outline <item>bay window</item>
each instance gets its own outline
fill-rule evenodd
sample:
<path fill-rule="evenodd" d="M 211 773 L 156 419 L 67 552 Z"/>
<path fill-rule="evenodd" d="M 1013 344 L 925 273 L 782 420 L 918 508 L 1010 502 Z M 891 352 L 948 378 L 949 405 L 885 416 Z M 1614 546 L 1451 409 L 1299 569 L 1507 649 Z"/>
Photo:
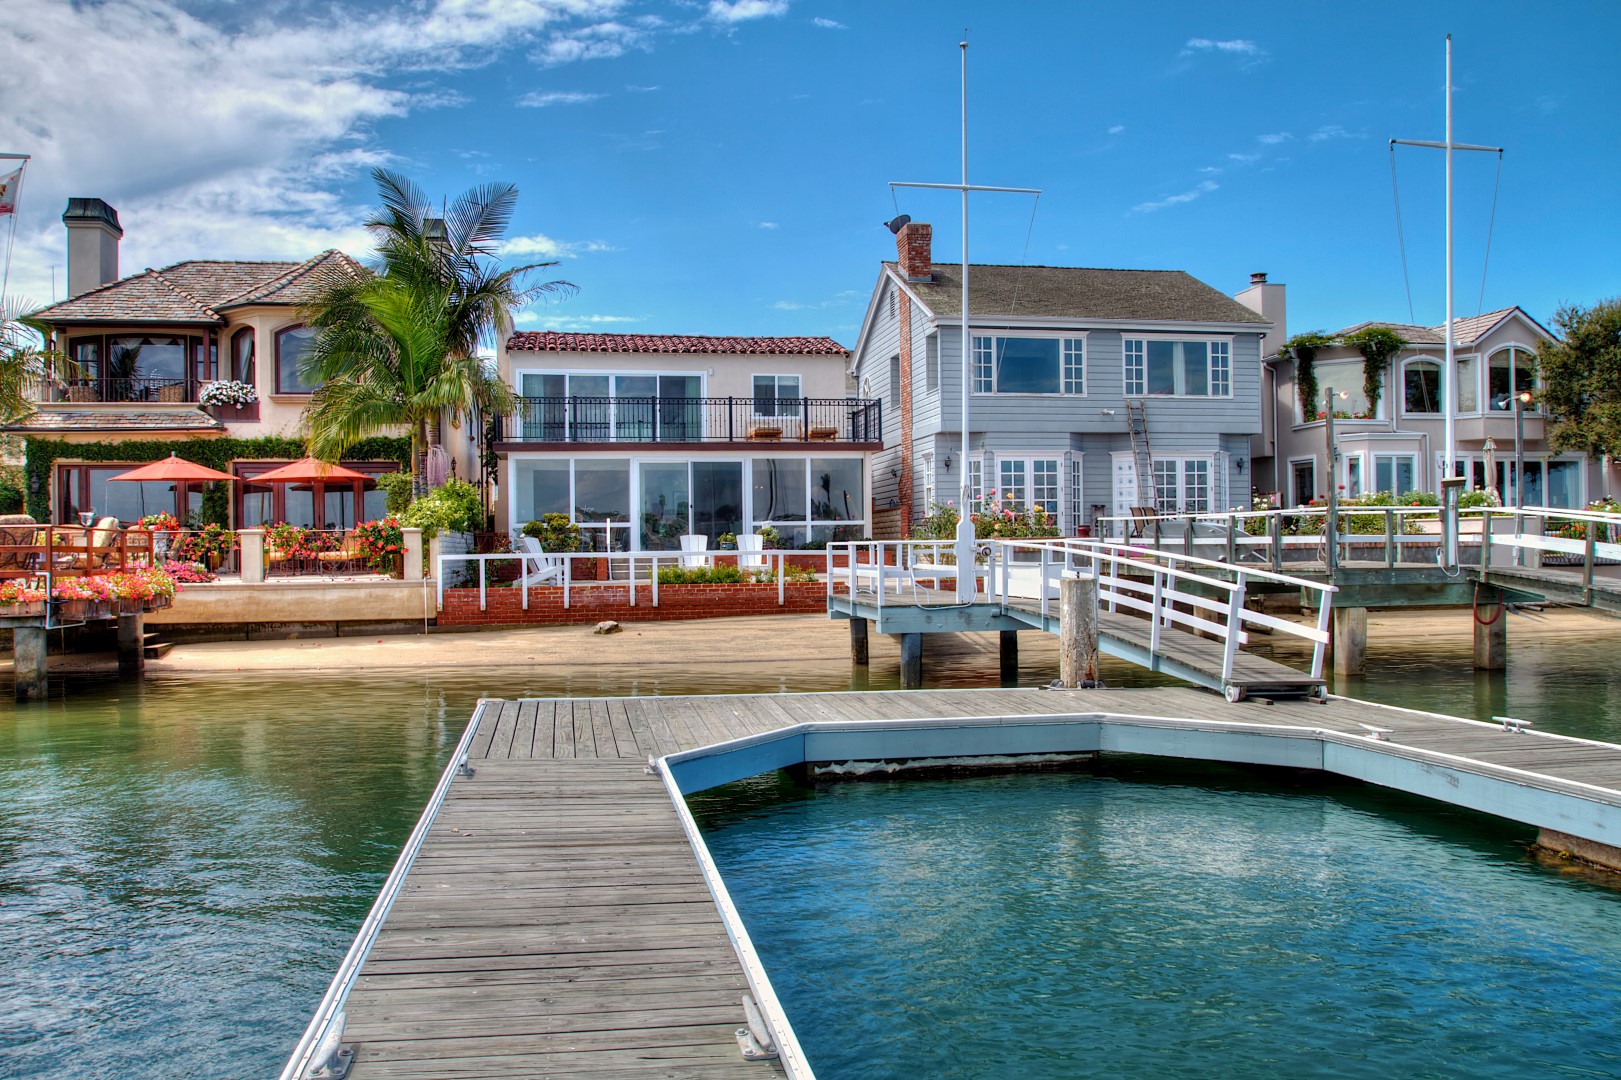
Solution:
<path fill-rule="evenodd" d="M 304 364 L 314 343 L 317 331 L 312 327 L 296 326 L 278 331 L 275 337 L 276 378 L 276 393 L 311 395 L 318 387 L 318 383 L 304 371 Z"/>
<path fill-rule="evenodd" d="M 1085 393 L 1084 338 L 1018 337 L 994 335 L 973 337 L 973 392 L 978 393 L 1081 395 Z"/>
<path fill-rule="evenodd" d="M 1532 354 L 1523 349 L 1511 347 L 1493 353 L 1488 362 L 1488 390 L 1487 399 L 1492 410 L 1513 411 L 1515 394 L 1533 391 L 1534 386 L 1534 365 Z"/>
<path fill-rule="evenodd" d="M 1304 418 L 1307 422 L 1323 418 L 1330 406 L 1338 418 L 1374 418 L 1378 412 L 1378 402 L 1369 402 L 1364 387 L 1364 362 L 1359 356 L 1353 359 L 1319 360 L 1313 365 L 1313 372 L 1323 395 L 1312 414 Z M 1330 390 L 1334 393 L 1331 402 L 1327 396 Z"/>
<path fill-rule="evenodd" d="M 1126 338 L 1123 342 L 1124 372 L 1124 392 L 1126 396 L 1231 396 L 1231 347 L 1229 342 L 1221 340 L 1179 340 L 1156 338 Z"/>

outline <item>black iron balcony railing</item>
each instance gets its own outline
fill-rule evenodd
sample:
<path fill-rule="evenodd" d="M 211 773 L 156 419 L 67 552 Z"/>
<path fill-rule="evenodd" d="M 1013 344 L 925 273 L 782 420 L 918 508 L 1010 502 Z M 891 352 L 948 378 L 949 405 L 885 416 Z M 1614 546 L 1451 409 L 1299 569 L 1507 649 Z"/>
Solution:
<path fill-rule="evenodd" d="M 882 442 L 881 408 L 878 400 L 846 398 L 754 398 L 584 397 L 519 397 L 517 412 L 505 418 L 503 429 L 507 441 L 554 443 L 653 442 L 767 442 L 771 441 Z"/>
<path fill-rule="evenodd" d="M 68 402 L 112 403 L 143 402 L 181 403 L 195 400 L 195 396 L 190 390 L 184 377 L 143 376 L 119 378 L 94 378 L 70 380 L 62 384 L 57 392 L 57 400 Z"/>

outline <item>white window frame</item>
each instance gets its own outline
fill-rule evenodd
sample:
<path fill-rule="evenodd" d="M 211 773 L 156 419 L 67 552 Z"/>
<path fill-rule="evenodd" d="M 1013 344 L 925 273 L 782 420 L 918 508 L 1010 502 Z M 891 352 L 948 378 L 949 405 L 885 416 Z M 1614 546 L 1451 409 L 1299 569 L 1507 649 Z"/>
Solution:
<path fill-rule="evenodd" d="M 971 333 L 972 350 L 971 379 L 972 392 L 976 395 L 1012 395 L 1024 397 L 1086 397 L 1087 333 L 1027 331 L 993 331 L 985 333 Z M 995 343 L 1004 339 L 1025 339 L 1058 340 L 1060 344 L 1057 360 L 1056 381 L 1059 388 L 1055 393 L 1025 391 L 1001 391 L 996 386 Z"/>
<path fill-rule="evenodd" d="M 1390 462 L 1392 486 L 1389 493 L 1396 497 L 1404 493 L 1395 485 L 1399 469 L 1397 459 L 1407 459 L 1410 464 L 1413 487 L 1407 490 L 1420 490 L 1419 456 L 1416 452 L 1406 451 L 1381 452 L 1375 451 L 1371 454 L 1371 466 L 1368 473 L 1370 481 L 1369 490 L 1382 492 L 1387 490 L 1379 486 L 1379 467 L 1382 459 Z"/>
<path fill-rule="evenodd" d="M 1310 464 L 1312 468 L 1312 479 L 1314 491 L 1314 498 L 1320 474 L 1318 457 L 1314 455 L 1287 458 L 1286 473 L 1288 480 L 1288 495 L 1290 507 L 1297 507 L 1309 504 L 1300 500 L 1296 484 L 1296 468 L 1302 464 Z"/>
<path fill-rule="evenodd" d="M 1172 397 L 1193 399 L 1232 398 L 1232 355 L 1233 337 L 1229 335 L 1205 335 L 1136 333 L 1122 336 L 1122 373 L 1124 397 Z M 1200 343 L 1206 345 L 1206 394 L 1148 394 L 1146 387 L 1147 370 L 1146 345 L 1151 341 Z M 1214 392 L 1219 381 L 1222 388 L 1220 393 Z M 1220 362 L 1216 359 L 1219 345 Z"/>
<path fill-rule="evenodd" d="M 1197 454 L 1193 455 L 1162 456 L 1156 454 L 1152 460 L 1156 498 L 1161 513 L 1169 514 L 1188 513 L 1207 513 L 1217 508 L 1222 485 L 1217 473 L 1218 461 L 1214 455 Z M 1201 467 L 1203 472 L 1203 506 L 1190 505 L 1190 479 Z M 1161 465 L 1169 466 L 1173 476 L 1175 500 L 1173 506 L 1167 502 L 1160 480 Z"/>
<path fill-rule="evenodd" d="M 798 420 L 803 419 L 803 389 L 804 381 L 802 375 L 793 373 L 752 373 L 750 377 L 750 409 L 755 420 L 771 420 L 784 418 Z M 762 413 L 758 411 L 757 404 L 760 398 L 755 389 L 757 380 L 768 379 L 772 380 L 774 402 L 783 400 L 784 396 L 781 392 L 781 379 L 791 379 L 795 381 L 799 389 L 798 393 L 786 396 L 791 400 L 797 399 L 801 403 L 793 412 L 783 412 L 779 407 L 770 413 Z"/>
<path fill-rule="evenodd" d="M 1404 417 L 1425 418 L 1440 417 L 1444 415 L 1445 367 L 1442 359 L 1425 354 L 1405 358 L 1398 367 L 1398 380 L 1400 399 L 1400 415 Z M 1433 412 L 1412 411 L 1408 408 L 1406 393 L 1406 372 L 1408 367 L 1417 363 L 1433 364 L 1436 368 L 1438 373 L 1437 409 Z"/>
<path fill-rule="evenodd" d="M 1542 381 L 1535 368 L 1535 349 L 1516 342 L 1507 342 L 1492 351 L 1486 358 L 1482 366 L 1483 379 L 1481 400 L 1484 407 L 1483 412 L 1494 415 L 1513 415 L 1513 408 L 1511 400 L 1506 409 L 1491 409 L 1489 398 L 1490 376 L 1491 360 L 1504 352 L 1517 352 L 1523 354 L 1532 367 L 1531 392 L 1534 398 L 1530 404 L 1523 407 L 1522 415 L 1542 415 L 1541 400 Z M 1511 371 L 1513 359 L 1511 355 Z"/>
<path fill-rule="evenodd" d="M 1482 412 L 1480 407 L 1484 394 L 1482 373 L 1484 368 L 1483 359 L 1478 353 L 1454 354 L 1454 368 L 1457 375 L 1454 386 L 1449 389 L 1454 396 L 1455 416 L 1479 416 Z M 1473 381 L 1476 398 L 1474 408 L 1464 409 L 1459 393 L 1467 381 L 1461 375 L 1466 364 L 1473 364 Z M 1447 377 L 1443 373 L 1443 381 Z"/>

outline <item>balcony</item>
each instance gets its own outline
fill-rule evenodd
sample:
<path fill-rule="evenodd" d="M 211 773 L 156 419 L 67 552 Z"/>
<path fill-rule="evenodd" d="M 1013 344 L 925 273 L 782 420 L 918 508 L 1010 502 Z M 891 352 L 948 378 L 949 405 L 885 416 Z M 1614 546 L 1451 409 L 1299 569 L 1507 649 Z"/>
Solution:
<path fill-rule="evenodd" d="M 43 394 L 35 399 L 44 402 L 92 403 L 195 403 L 196 391 L 184 377 L 162 376 L 138 376 L 118 378 L 94 378 L 69 380 L 44 389 Z"/>
<path fill-rule="evenodd" d="M 878 400 L 847 398 L 787 398 L 587 397 L 521 397 L 515 414 L 503 418 L 500 450 L 537 444 L 614 444 L 811 443 L 855 444 L 875 449 L 882 444 L 881 408 Z"/>

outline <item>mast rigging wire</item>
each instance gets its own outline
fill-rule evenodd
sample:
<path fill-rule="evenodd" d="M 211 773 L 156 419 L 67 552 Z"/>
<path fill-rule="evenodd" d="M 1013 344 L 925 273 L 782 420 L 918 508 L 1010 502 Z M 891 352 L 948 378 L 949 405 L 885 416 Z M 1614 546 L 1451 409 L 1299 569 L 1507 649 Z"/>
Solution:
<path fill-rule="evenodd" d="M 1398 235 L 1398 246 L 1409 311 L 1410 325 L 1416 325 L 1416 318 L 1413 305 L 1410 279 L 1405 251 L 1405 245 L 1400 208 L 1395 152 L 1396 145 L 1393 139 L 1390 144 L 1390 162 L 1396 226 Z"/>
<path fill-rule="evenodd" d="M 1495 222 L 1495 215 L 1500 187 L 1501 170 L 1503 159 L 1503 152 L 1499 150 L 1492 205 L 1488 229 L 1488 233 L 1483 261 L 1480 295 L 1477 301 L 1477 318 L 1483 313 L 1484 293 L 1489 265 L 1489 260 Z"/>

